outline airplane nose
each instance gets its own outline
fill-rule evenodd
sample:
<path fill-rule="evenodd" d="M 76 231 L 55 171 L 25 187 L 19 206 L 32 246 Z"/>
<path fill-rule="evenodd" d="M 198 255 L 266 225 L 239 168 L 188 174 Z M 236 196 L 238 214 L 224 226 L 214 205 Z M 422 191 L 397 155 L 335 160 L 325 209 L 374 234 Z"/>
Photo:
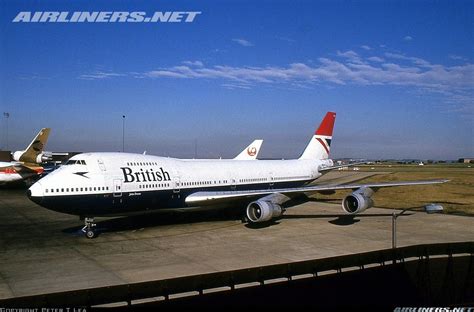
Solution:
<path fill-rule="evenodd" d="M 42 183 L 36 182 L 27 190 L 27 196 L 29 199 L 37 204 L 41 204 L 41 203 L 43 199 L 43 188 L 41 184 Z"/>

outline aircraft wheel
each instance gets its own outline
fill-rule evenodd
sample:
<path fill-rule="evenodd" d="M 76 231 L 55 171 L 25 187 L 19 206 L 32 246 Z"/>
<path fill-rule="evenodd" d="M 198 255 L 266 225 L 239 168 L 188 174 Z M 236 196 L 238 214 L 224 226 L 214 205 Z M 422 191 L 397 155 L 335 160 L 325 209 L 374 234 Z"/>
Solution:
<path fill-rule="evenodd" d="M 87 238 L 92 239 L 96 236 L 96 234 L 93 230 L 89 229 L 88 229 L 85 234 Z"/>

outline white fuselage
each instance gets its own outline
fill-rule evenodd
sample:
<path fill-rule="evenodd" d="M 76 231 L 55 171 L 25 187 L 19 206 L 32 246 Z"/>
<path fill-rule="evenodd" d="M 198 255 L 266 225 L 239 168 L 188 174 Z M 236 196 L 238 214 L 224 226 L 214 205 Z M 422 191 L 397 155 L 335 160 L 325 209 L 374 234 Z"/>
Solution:
<path fill-rule="evenodd" d="M 30 168 L 15 168 L 17 163 L 11 162 L 0 162 L 0 185 L 21 181 L 30 178 L 36 177 L 44 172 L 43 167 L 38 166 L 34 166 Z"/>
<path fill-rule="evenodd" d="M 40 180 L 30 188 L 29 195 L 32 200 L 45 207 L 54 210 L 84 216 L 119 215 L 141 211 L 165 208 L 186 208 L 185 197 L 199 191 L 233 191 L 259 189 L 269 189 L 283 187 L 302 186 L 322 176 L 318 170 L 319 166 L 332 166 L 332 160 L 259 160 L 251 161 L 229 160 L 185 160 L 147 155 L 124 153 L 86 153 L 73 156 L 68 163 Z"/>

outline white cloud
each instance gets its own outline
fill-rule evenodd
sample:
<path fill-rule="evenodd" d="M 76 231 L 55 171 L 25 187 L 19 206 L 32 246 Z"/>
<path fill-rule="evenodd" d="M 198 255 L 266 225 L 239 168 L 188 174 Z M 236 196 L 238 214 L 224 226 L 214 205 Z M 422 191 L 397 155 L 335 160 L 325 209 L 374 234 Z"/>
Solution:
<path fill-rule="evenodd" d="M 463 89 L 474 89 L 473 82 L 470 78 L 474 72 L 474 64 L 449 67 L 441 65 L 433 65 L 426 61 L 419 58 L 396 55 L 391 57 L 402 61 L 409 60 L 408 64 L 392 62 L 383 62 L 379 64 L 352 61 L 357 55 L 349 51 L 338 54 L 347 56 L 347 61 L 339 61 L 326 58 L 318 58 L 319 64 L 309 65 L 302 63 L 294 63 L 281 67 L 270 66 L 262 67 L 238 67 L 222 65 L 210 67 L 195 67 L 183 65 L 155 70 L 144 73 L 144 75 L 151 78 L 216 79 L 221 79 L 248 86 L 258 83 L 272 84 L 283 83 L 303 83 L 308 84 L 325 82 L 339 84 L 388 85 L 400 85 L 450 90 Z M 384 61 L 381 57 L 376 61 Z"/>
<path fill-rule="evenodd" d="M 401 60 L 408 61 L 420 66 L 429 67 L 433 66 L 428 62 L 427 61 L 420 58 L 414 57 L 408 57 L 404 55 L 396 53 L 390 53 L 388 52 L 384 54 L 387 58 L 391 58 Z"/>
<path fill-rule="evenodd" d="M 368 57 L 367 60 L 374 62 L 384 62 L 385 60 L 383 58 L 375 56 L 371 57 Z"/>
<path fill-rule="evenodd" d="M 254 44 L 247 40 L 240 38 L 235 38 L 231 40 L 237 43 L 242 46 L 246 47 L 250 47 L 255 45 Z"/>
<path fill-rule="evenodd" d="M 200 61 L 183 61 L 182 63 L 186 65 L 199 67 L 203 67 L 205 65 Z"/>
<path fill-rule="evenodd" d="M 371 47 L 367 45 L 362 45 L 361 48 L 368 51 L 371 50 Z"/>
<path fill-rule="evenodd" d="M 351 50 L 344 52 L 337 51 L 337 55 L 339 56 L 347 59 L 354 63 L 359 63 L 359 64 L 363 63 L 360 56 L 355 52 Z"/>
<path fill-rule="evenodd" d="M 450 59 L 464 61 L 468 61 L 468 59 L 462 56 L 451 54 L 449 56 Z"/>
<path fill-rule="evenodd" d="M 229 83 L 225 83 L 220 85 L 223 87 L 229 89 L 251 89 L 251 87 L 247 85 L 242 85 Z"/>
<path fill-rule="evenodd" d="M 116 73 L 110 72 L 98 71 L 94 71 L 94 72 L 87 74 L 83 74 L 78 77 L 79 79 L 86 80 L 95 80 L 106 79 L 115 77 L 126 76 L 123 74 Z"/>
<path fill-rule="evenodd" d="M 474 64 L 467 63 L 455 66 L 449 66 L 431 63 L 421 58 L 395 53 L 385 53 L 380 56 L 363 57 L 352 50 L 343 52 L 337 51 L 337 57 L 333 58 L 319 57 L 317 61 L 304 63 L 300 62 L 291 63 L 283 66 L 236 66 L 222 65 L 208 66 L 199 61 L 184 61 L 178 66 L 165 67 L 138 73 L 121 74 L 102 71 L 96 71 L 90 74 L 83 74 L 77 78 L 91 80 L 104 79 L 127 75 L 132 78 L 165 79 L 201 79 L 216 80 L 222 87 L 232 89 L 248 89 L 260 85 L 280 85 L 290 88 L 305 88 L 323 84 L 328 86 L 347 85 L 388 85 L 412 88 L 423 93 L 437 94 L 444 97 L 447 102 L 456 103 L 465 110 L 471 110 L 474 114 L 474 79 Z"/>
<path fill-rule="evenodd" d="M 414 40 L 412 39 L 414 38 L 408 35 L 404 37 L 403 40 L 408 41 Z"/>

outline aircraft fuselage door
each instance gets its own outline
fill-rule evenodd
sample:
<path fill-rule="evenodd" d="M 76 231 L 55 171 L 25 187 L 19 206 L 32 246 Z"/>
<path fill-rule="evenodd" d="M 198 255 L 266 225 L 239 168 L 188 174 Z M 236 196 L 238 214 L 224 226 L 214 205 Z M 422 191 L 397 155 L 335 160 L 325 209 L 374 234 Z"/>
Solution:
<path fill-rule="evenodd" d="M 175 177 L 173 183 L 173 193 L 178 194 L 180 193 L 180 177 Z"/>
<path fill-rule="evenodd" d="M 113 182 L 113 196 L 116 197 L 121 197 L 122 195 L 122 180 L 120 179 L 114 179 Z"/>
<path fill-rule="evenodd" d="M 106 168 L 104 163 L 102 159 L 100 157 L 98 160 L 97 158 L 98 165 L 101 171 L 106 171 Z"/>

